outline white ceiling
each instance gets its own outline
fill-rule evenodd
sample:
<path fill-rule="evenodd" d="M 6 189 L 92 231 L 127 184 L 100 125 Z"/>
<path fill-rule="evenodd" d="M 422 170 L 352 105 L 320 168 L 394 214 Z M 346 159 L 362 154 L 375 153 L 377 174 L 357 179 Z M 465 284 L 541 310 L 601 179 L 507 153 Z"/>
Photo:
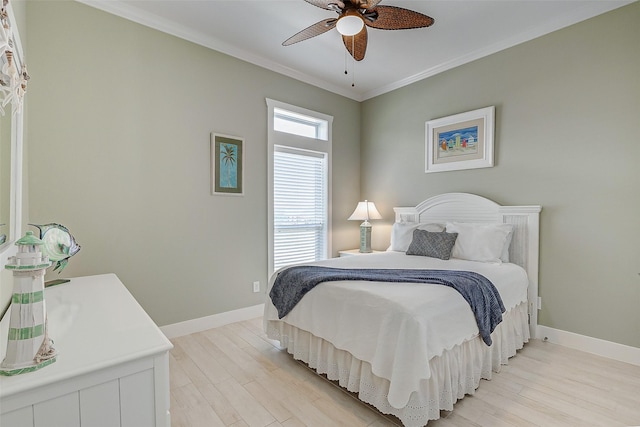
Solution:
<path fill-rule="evenodd" d="M 337 16 L 334 12 L 322 9 L 300 0 L 77 0 L 84 3 L 139 23 L 177 36 L 297 79 L 359 101 L 365 100 L 479 58 L 633 2 L 635 0 L 600 0 L 596 1 L 574 0 L 447 0 L 443 1 L 383 0 L 380 5 L 398 6 L 417 11 L 435 18 L 435 24 L 429 28 L 389 31 L 368 28 L 369 40 L 365 58 L 360 63 L 347 59 L 340 35 L 335 30 L 284 48 L 282 42 L 299 31 L 321 20 Z M 345 76 L 345 62 L 350 74 Z"/>

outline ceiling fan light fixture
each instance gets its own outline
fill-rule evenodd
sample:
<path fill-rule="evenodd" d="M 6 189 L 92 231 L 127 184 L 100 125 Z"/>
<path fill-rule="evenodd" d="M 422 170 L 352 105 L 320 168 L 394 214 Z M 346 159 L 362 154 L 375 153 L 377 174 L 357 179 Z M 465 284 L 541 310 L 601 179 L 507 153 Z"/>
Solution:
<path fill-rule="evenodd" d="M 353 36 L 357 34 L 362 30 L 364 26 L 364 22 L 359 16 L 353 15 L 347 15 L 340 18 L 336 24 L 336 28 L 339 33 L 344 36 Z"/>
<path fill-rule="evenodd" d="M 379 6 L 380 0 L 305 0 L 306 2 L 318 7 L 338 13 L 337 17 L 322 20 L 300 31 L 282 43 L 283 46 L 288 46 L 298 42 L 318 36 L 336 28 L 348 53 L 357 61 L 363 61 L 366 52 L 368 40 L 368 31 L 367 27 L 376 29 L 389 30 L 396 30 L 429 27 L 434 23 L 434 19 L 421 13 L 395 6 Z"/>

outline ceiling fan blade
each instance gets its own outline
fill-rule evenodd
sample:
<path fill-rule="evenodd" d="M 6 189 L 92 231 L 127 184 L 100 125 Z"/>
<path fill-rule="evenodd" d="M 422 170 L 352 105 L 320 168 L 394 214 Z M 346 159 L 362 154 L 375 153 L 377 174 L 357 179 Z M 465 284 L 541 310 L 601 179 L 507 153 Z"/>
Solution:
<path fill-rule="evenodd" d="M 313 5 L 324 9 L 331 10 L 335 10 L 337 5 L 337 8 L 341 10 L 344 9 L 345 6 L 342 0 L 304 0 L 307 2 Z"/>
<path fill-rule="evenodd" d="M 306 40 L 324 33 L 334 28 L 337 22 L 337 18 L 330 18 L 316 23 L 304 29 L 288 39 L 281 44 L 284 46 L 288 46 L 298 42 Z"/>
<path fill-rule="evenodd" d="M 355 60 L 359 61 L 363 60 L 366 52 L 368 36 L 366 27 L 364 27 L 359 33 L 354 36 L 342 36 L 343 42 L 346 48 Z"/>
<path fill-rule="evenodd" d="M 358 9 L 365 9 L 369 10 L 377 6 L 377 5 L 382 0 L 359 0 L 357 3 L 356 1 Z M 355 0 L 352 0 L 353 4 Z"/>
<path fill-rule="evenodd" d="M 433 18 L 415 11 L 393 6 L 378 6 L 373 9 L 369 9 L 363 14 L 365 23 L 369 27 L 380 29 L 391 30 L 419 28 L 431 26 L 434 22 Z"/>

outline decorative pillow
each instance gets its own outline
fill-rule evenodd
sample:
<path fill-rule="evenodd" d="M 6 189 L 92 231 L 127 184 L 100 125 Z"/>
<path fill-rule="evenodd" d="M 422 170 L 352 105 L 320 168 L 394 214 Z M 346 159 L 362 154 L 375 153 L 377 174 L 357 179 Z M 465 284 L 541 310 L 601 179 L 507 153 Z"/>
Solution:
<path fill-rule="evenodd" d="M 450 259 L 452 251 L 458 235 L 457 233 L 439 232 L 431 232 L 424 230 L 417 229 L 413 231 L 413 239 L 406 252 L 407 255 L 415 255 L 426 256 L 446 260 Z"/>
<path fill-rule="evenodd" d="M 504 246 L 502 254 L 500 258 L 502 262 L 508 263 L 509 261 L 509 249 L 513 236 L 513 229 L 508 235 Z"/>
<path fill-rule="evenodd" d="M 392 225 L 391 240 L 391 244 L 387 251 L 395 251 L 406 252 L 413 238 L 413 231 L 416 229 L 422 229 L 434 232 L 440 232 L 444 231 L 444 225 L 440 224 L 422 224 L 410 222 L 397 222 Z"/>
<path fill-rule="evenodd" d="M 458 237 L 453 248 L 451 256 L 455 258 L 476 261 L 501 263 L 506 247 L 508 252 L 508 239 L 513 231 L 513 225 L 509 224 L 484 224 L 448 222 L 446 225 L 446 232 L 458 232 Z"/>

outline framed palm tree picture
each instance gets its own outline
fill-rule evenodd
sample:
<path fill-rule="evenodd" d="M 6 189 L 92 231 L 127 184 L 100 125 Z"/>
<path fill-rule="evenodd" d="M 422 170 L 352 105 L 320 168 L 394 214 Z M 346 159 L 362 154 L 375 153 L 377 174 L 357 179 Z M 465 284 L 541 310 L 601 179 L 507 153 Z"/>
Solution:
<path fill-rule="evenodd" d="M 212 195 L 243 195 L 244 159 L 244 139 L 234 136 L 211 133 L 211 167 Z"/>

